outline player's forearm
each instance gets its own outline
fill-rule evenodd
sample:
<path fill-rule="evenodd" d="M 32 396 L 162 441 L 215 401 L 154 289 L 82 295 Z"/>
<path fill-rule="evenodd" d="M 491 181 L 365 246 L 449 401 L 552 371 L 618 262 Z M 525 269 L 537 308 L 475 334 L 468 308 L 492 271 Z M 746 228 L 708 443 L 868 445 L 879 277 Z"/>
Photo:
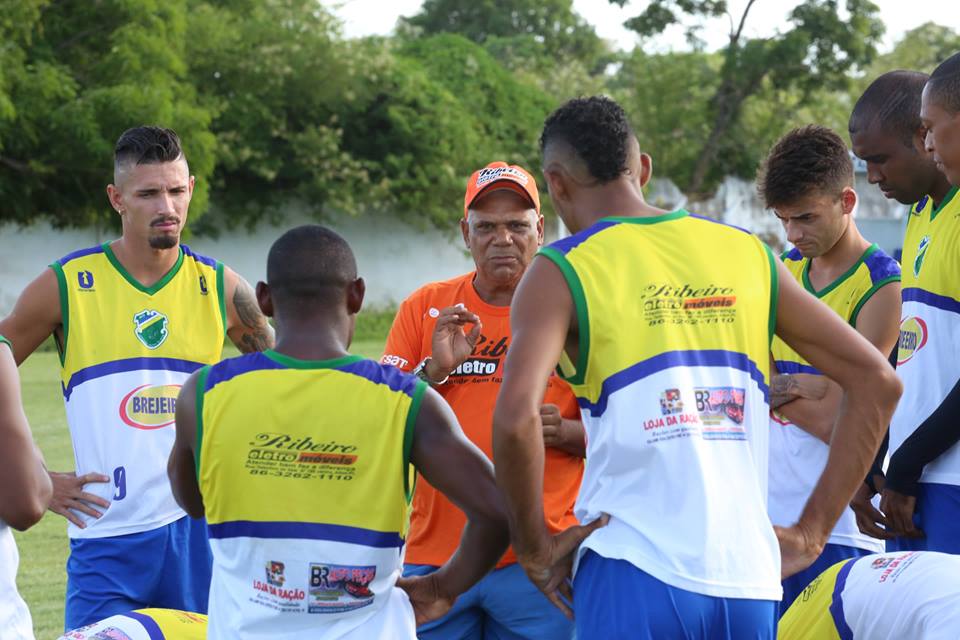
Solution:
<path fill-rule="evenodd" d="M 800 391 L 802 396 L 791 402 L 780 407 L 777 411 L 798 427 L 829 445 L 840 409 L 843 397 L 843 393 L 839 386 L 831 382 L 825 392 L 821 395 L 821 399 L 811 399 L 807 394 L 814 395 L 814 390 L 805 390 L 801 384 Z"/>
<path fill-rule="evenodd" d="M 841 405 L 840 414 L 832 437 L 827 464 L 800 518 L 801 525 L 824 543 L 848 503 L 870 469 L 902 389 L 901 384 L 892 370 L 885 369 L 862 376 L 860 381 L 850 381 L 848 394 Z"/>
<path fill-rule="evenodd" d="M 507 549 L 509 542 L 509 534 L 506 517 L 502 512 L 494 514 L 468 514 L 468 520 L 462 534 L 459 547 L 451 557 L 436 573 L 437 580 L 443 593 L 455 597 L 465 592 L 491 571 Z"/>
<path fill-rule="evenodd" d="M 580 420 L 562 419 L 562 430 L 565 435 L 563 443 L 555 447 L 573 456 L 579 458 L 586 458 L 586 439 L 584 426 Z"/>
<path fill-rule="evenodd" d="M 505 500 L 510 524 L 511 540 L 518 556 L 537 553 L 548 537 L 543 511 L 542 492 L 544 461 L 544 447 L 541 434 L 540 417 L 536 403 L 532 401 L 526 411 L 518 410 L 508 402 L 503 402 L 501 396 L 494 415 L 493 444 L 496 479 Z"/>
<path fill-rule="evenodd" d="M 916 495 L 918 482 L 925 466 L 936 459 L 957 443 L 960 439 L 960 382 L 959 380 L 939 406 L 892 455 L 886 477 L 886 487 L 905 495 Z"/>
<path fill-rule="evenodd" d="M 193 518 L 199 518 L 204 516 L 205 509 L 196 476 L 196 468 L 192 452 L 188 452 L 175 445 L 168 462 L 168 474 L 173 495 L 177 503 Z"/>
<path fill-rule="evenodd" d="M 30 452 L 3 462 L 0 477 L 0 519 L 16 529 L 22 531 L 36 524 L 43 516 L 51 500 L 53 489 L 51 480 L 43 463 L 41 455 L 28 435 L 4 430 L 6 437 L 4 447 L 9 451 L 17 451 Z"/>
<path fill-rule="evenodd" d="M 798 391 L 796 382 L 792 376 L 787 374 L 774 374 L 771 379 L 770 392 L 770 408 L 776 409 L 799 398 L 800 396 Z"/>

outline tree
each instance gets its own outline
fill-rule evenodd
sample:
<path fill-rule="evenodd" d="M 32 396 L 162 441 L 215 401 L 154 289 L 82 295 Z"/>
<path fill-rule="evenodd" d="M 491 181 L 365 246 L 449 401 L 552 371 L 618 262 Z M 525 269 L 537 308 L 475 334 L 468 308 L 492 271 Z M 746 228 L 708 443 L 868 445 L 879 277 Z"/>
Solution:
<path fill-rule="evenodd" d="M 494 38 L 521 39 L 529 38 L 541 44 L 546 54 L 551 57 L 571 58 L 579 60 L 590 66 L 595 65 L 605 52 L 605 45 L 588 23 L 572 9 L 572 0 L 516 0 L 507 4 L 496 0 L 425 0 L 419 14 L 401 19 L 405 24 L 420 30 L 426 35 L 445 33 L 456 33 L 482 45 Z"/>
<path fill-rule="evenodd" d="M 732 19 L 728 45 L 722 53 L 723 62 L 718 83 L 709 101 L 710 131 L 699 149 L 688 187 L 694 194 L 723 177 L 717 160 L 723 148 L 737 142 L 732 137 L 741 120 L 748 100 L 762 91 L 768 82 L 775 90 L 797 90 L 800 98 L 796 106 L 806 106 L 818 90 L 840 90 L 849 88 L 849 73 L 869 63 L 876 55 L 876 45 L 883 33 L 877 7 L 868 0 L 845 0 L 846 16 L 840 16 L 840 0 L 806 0 L 791 11 L 787 31 L 765 38 L 748 38 L 743 34 L 754 0 L 748 1 L 735 27 Z M 681 22 L 684 16 L 714 17 L 727 12 L 727 0 L 653 0 L 641 14 L 626 23 L 643 36 L 651 36 L 671 24 Z"/>
<path fill-rule="evenodd" d="M 0 198 L 4 203 L 0 220 L 24 223 L 41 217 L 58 226 L 77 226 L 117 220 L 107 204 L 104 187 L 112 179 L 112 149 L 119 132 L 142 123 L 163 123 L 180 131 L 193 173 L 198 176 L 194 213 L 202 213 L 206 206 L 209 176 L 213 168 L 213 137 L 208 131 L 211 113 L 198 105 L 193 85 L 187 80 L 182 46 L 187 13 L 185 0 L 127 2 L 120 0 L 56 3 L 12 0 L 0 11 L 4 42 L 0 70 Z"/>

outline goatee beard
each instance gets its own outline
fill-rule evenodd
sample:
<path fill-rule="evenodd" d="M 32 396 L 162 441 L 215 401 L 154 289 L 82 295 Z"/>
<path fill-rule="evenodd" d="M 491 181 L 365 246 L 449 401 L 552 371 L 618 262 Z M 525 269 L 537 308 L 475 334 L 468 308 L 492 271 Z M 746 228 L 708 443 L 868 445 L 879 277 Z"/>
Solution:
<path fill-rule="evenodd" d="M 150 236 L 149 241 L 150 247 L 153 249 L 162 250 L 174 248 L 179 243 L 179 237 L 171 235 L 162 235 L 158 236 Z"/>

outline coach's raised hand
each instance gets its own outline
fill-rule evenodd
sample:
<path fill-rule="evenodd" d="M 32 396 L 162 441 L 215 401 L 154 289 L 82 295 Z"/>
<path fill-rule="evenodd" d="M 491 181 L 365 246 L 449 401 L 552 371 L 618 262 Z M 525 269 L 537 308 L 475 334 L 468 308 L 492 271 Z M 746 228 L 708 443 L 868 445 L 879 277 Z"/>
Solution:
<path fill-rule="evenodd" d="M 86 528 L 86 523 L 73 511 L 78 511 L 94 518 L 100 518 L 102 513 L 94 509 L 92 505 L 105 509 L 109 508 L 110 502 L 98 496 L 84 491 L 85 485 L 92 483 L 110 483 L 110 478 L 102 474 L 96 473 L 89 473 L 78 477 L 75 472 L 48 472 L 53 485 L 53 496 L 49 506 L 49 510 L 62 516 L 79 528 Z"/>
<path fill-rule="evenodd" d="M 430 380 L 437 382 L 445 380 L 472 352 L 479 338 L 482 325 L 479 317 L 461 304 L 442 309 L 439 313 L 432 337 L 432 349 L 431 358 L 425 366 L 425 371 Z M 469 332 L 464 332 L 464 327 L 469 324 L 473 325 Z"/>

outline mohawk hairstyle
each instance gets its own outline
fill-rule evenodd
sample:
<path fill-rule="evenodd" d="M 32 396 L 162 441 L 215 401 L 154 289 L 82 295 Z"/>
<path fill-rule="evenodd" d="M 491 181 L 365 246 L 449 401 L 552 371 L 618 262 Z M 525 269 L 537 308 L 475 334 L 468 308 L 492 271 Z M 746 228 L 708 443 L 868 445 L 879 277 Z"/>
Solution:
<path fill-rule="evenodd" d="M 844 187 L 853 185 L 853 167 L 847 147 L 841 138 L 829 128 L 817 125 L 809 125 L 790 131 L 775 144 L 760 170 L 757 181 L 759 193 L 768 208 L 790 204 L 812 193 L 839 194 Z"/>
<path fill-rule="evenodd" d="M 927 83 L 930 98 L 951 114 L 955 114 L 960 111 L 960 53 L 955 53 L 944 61 L 933 71 Z"/>
<path fill-rule="evenodd" d="M 914 71 L 899 70 L 886 73 L 875 79 L 856 102 L 848 124 L 848 129 L 851 136 L 876 126 L 897 136 L 908 147 L 913 147 L 913 136 L 922 126 L 920 116 L 921 98 L 924 86 L 930 77 L 926 74 Z"/>
<path fill-rule="evenodd" d="M 602 184 L 614 180 L 626 171 L 630 138 L 633 133 L 622 107 L 614 101 L 604 96 L 571 99 L 558 108 L 546 119 L 540 141 L 541 153 L 551 142 L 562 141 L 569 145 L 585 164 L 590 174 Z"/>

